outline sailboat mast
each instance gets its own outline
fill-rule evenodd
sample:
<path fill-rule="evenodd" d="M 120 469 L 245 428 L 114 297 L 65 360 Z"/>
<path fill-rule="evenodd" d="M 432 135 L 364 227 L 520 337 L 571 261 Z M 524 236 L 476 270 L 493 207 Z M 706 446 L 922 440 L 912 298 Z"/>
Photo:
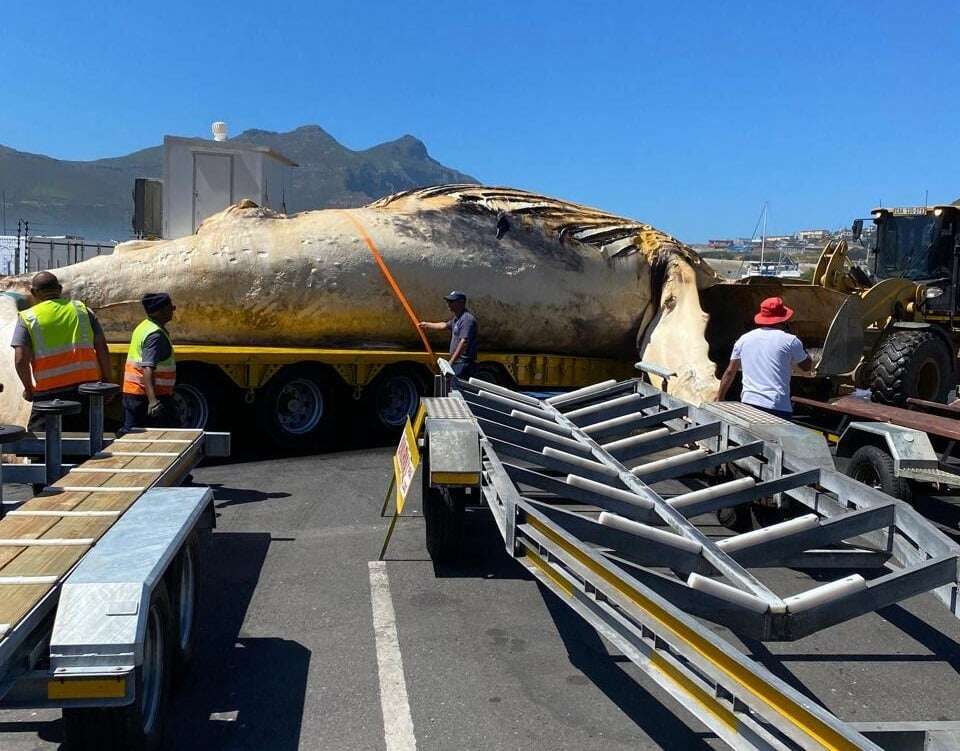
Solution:
<path fill-rule="evenodd" d="M 765 201 L 763 208 L 763 224 L 761 240 L 761 256 L 760 260 L 761 266 L 761 274 L 763 268 L 765 249 L 765 244 L 767 224 L 767 213 L 768 203 Z"/>

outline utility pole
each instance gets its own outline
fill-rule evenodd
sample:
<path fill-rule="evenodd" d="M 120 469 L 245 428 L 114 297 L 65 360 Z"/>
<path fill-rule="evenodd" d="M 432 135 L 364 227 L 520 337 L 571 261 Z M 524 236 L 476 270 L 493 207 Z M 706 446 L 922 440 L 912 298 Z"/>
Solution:
<path fill-rule="evenodd" d="M 14 247 L 14 274 L 18 275 L 20 272 L 19 264 L 20 252 L 20 240 L 22 224 L 20 223 L 23 221 L 18 219 L 17 230 L 16 243 Z"/>
<path fill-rule="evenodd" d="M 2 233 L 5 237 L 7 231 L 6 226 L 6 212 L 5 207 L 6 203 L 5 190 L 0 193 L 0 223 L 2 223 Z"/>

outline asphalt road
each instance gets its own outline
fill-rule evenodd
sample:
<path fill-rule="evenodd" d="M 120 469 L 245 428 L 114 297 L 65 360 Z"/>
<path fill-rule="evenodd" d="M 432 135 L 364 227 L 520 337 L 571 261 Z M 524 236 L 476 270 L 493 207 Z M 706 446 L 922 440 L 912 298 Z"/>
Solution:
<path fill-rule="evenodd" d="M 308 457 L 239 462 L 197 469 L 194 478 L 215 488 L 218 526 L 204 572 L 204 624 L 199 665 L 172 705 L 168 749 L 376 751 L 386 749 L 368 563 L 376 558 L 387 524 L 377 515 L 390 472 L 390 449 L 376 448 Z M 463 566 L 435 568 L 426 555 L 418 498 L 414 497 L 399 525 L 386 564 L 406 691 L 417 748 L 432 751 L 707 749 L 720 745 L 627 661 L 611 652 L 595 634 L 505 554 L 491 518 L 480 511 L 469 515 L 470 548 Z M 735 642 L 783 678 L 848 720 L 952 720 L 960 717 L 960 625 L 931 597 L 925 595 L 789 645 Z M 58 749 L 63 739 L 59 711 L 15 712 L 0 712 L 0 750 Z M 809 587 L 809 575 L 793 570 L 765 571 L 763 578 L 788 594 Z M 947 505 L 944 523 L 956 529 L 956 507 Z"/>

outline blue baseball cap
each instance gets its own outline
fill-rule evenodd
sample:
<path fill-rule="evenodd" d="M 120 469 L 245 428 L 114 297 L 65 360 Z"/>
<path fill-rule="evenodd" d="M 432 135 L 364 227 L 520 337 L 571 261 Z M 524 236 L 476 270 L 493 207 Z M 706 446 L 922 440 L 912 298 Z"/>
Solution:
<path fill-rule="evenodd" d="M 141 302 L 147 314 L 159 311 L 168 305 L 172 305 L 172 301 L 170 295 L 166 293 L 147 293 L 141 298 Z"/>
<path fill-rule="evenodd" d="M 461 291 L 453 290 L 443 298 L 447 301 L 466 301 L 467 297 L 466 294 Z"/>

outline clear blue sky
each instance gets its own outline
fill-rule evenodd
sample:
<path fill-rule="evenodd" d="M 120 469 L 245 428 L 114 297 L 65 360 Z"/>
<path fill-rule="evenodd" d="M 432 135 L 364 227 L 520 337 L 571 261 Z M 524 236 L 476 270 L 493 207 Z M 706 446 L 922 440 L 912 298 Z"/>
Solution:
<path fill-rule="evenodd" d="M 62 158 L 87 159 L 116 155 L 159 143 L 163 134 L 207 136 L 211 120 L 226 119 L 233 134 L 252 127 L 281 131 L 316 122 L 351 148 L 363 148 L 410 133 L 423 140 L 434 158 L 487 182 L 533 189 L 640 218 L 690 241 L 751 232 L 764 200 L 770 201 L 770 233 L 816 226 L 838 227 L 877 204 L 917 204 L 928 189 L 931 202 L 960 198 L 958 135 L 960 131 L 960 37 L 956 1 L 928 2 L 554 2 L 316 2 L 82 2 L 5 3 L 0 61 L 0 144 Z"/>

